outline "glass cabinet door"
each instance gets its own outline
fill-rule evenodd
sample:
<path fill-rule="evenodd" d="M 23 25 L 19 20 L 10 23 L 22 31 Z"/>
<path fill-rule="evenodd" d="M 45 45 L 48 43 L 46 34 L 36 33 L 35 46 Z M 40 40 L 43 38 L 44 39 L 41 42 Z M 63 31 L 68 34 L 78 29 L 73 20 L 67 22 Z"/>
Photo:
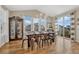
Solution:
<path fill-rule="evenodd" d="M 10 37 L 11 39 L 15 39 L 15 20 L 13 18 L 10 22 Z"/>

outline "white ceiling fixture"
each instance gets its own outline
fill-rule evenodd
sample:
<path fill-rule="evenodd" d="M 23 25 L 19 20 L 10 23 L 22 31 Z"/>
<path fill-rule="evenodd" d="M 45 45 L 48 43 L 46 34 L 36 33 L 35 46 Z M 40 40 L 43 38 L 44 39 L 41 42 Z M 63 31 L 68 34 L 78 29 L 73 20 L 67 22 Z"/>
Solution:
<path fill-rule="evenodd" d="M 17 11 L 30 10 L 34 10 L 35 9 L 46 14 L 50 16 L 55 16 L 63 13 L 68 11 L 79 7 L 78 5 L 5 5 L 5 7 L 12 11 Z"/>

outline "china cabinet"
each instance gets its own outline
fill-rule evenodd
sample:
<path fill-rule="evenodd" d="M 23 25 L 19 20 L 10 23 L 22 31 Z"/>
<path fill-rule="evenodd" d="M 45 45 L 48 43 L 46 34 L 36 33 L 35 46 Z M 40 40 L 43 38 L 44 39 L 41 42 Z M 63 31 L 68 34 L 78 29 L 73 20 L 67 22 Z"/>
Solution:
<path fill-rule="evenodd" d="M 15 40 L 22 39 L 23 33 L 23 19 L 22 18 L 13 16 L 14 17 L 10 17 L 9 20 L 9 39 L 11 40 Z"/>

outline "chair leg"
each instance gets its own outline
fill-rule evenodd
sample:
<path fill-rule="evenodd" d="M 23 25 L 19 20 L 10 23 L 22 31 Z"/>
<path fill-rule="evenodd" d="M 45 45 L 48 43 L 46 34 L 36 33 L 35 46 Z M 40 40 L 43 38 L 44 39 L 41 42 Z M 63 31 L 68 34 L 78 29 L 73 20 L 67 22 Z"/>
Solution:
<path fill-rule="evenodd" d="M 54 41 L 52 38 L 50 43 L 51 45 Z"/>
<path fill-rule="evenodd" d="M 44 40 L 44 46 L 47 45 L 47 40 Z"/>
<path fill-rule="evenodd" d="M 21 45 L 22 49 L 24 46 L 24 39 L 22 42 L 22 47 Z"/>
<path fill-rule="evenodd" d="M 39 47 L 40 49 L 40 44 L 41 42 L 39 40 Z"/>
<path fill-rule="evenodd" d="M 40 48 L 40 41 L 38 41 L 37 44 L 38 48 Z"/>
<path fill-rule="evenodd" d="M 30 43 L 31 49 L 32 51 L 34 48 L 34 41 L 32 39 Z"/>
<path fill-rule="evenodd" d="M 50 38 L 50 40 L 50 45 L 52 42 Z"/>
<path fill-rule="evenodd" d="M 42 49 L 44 46 L 45 42 L 46 41 L 42 40 Z"/>
<path fill-rule="evenodd" d="M 49 40 L 47 38 L 47 44 L 49 47 Z"/>
<path fill-rule="evenodd" d="M 48 46 L 48 42 L 49 43 L 47 38 L 46 43 L 47 47 Z"/>
<path fill-rule="evenodd" d="M 44 40 L 44 47 L 46 44 L 46 40 Z"/>
<path fill-rule="evenodd" d="M 43 47 L 43 39 L 42 41 L 42 49 Z"/>
<path fill-rule="evenodd" d="M 42 40 L 40 40 L 40 46 L 42 49 Z"/>
<path fill-rule="evenodd" d="M 31 50 L 35 49 L 34 48 L 32 43 L 32 45 Z"/>
<path fill-rule="evenodd" d="M 32 51 L 33 49 L 32 44 L 33 46 L 32 42 L 33 43 L 31 39 L 30 42 L 30 47 Z"/>
<path fill-rule="evenodd" d="M 39 46 L 38 42 L 36 42 L 37 46 L 37 50 L 39 47 Z"/>
<path fill-rule="evenodd" d="M 53 37 L 53 41 L 54 43 L 54 39 Z"/>

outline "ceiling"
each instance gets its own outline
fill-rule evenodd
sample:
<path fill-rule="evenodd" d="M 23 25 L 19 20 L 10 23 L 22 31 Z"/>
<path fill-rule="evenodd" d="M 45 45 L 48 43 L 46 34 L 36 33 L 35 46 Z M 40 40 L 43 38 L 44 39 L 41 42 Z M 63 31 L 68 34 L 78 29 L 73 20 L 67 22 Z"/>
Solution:
<path fill-rule="evenodd" d="M 54 16 L 64 13 L 68 11 L 79 7 L 78 5 L 5 5 L 5 7 L 12 11 L 17 11 L 30 10 L 34 10 L 35 9 L 46 14 L 50 16 Z"/>

